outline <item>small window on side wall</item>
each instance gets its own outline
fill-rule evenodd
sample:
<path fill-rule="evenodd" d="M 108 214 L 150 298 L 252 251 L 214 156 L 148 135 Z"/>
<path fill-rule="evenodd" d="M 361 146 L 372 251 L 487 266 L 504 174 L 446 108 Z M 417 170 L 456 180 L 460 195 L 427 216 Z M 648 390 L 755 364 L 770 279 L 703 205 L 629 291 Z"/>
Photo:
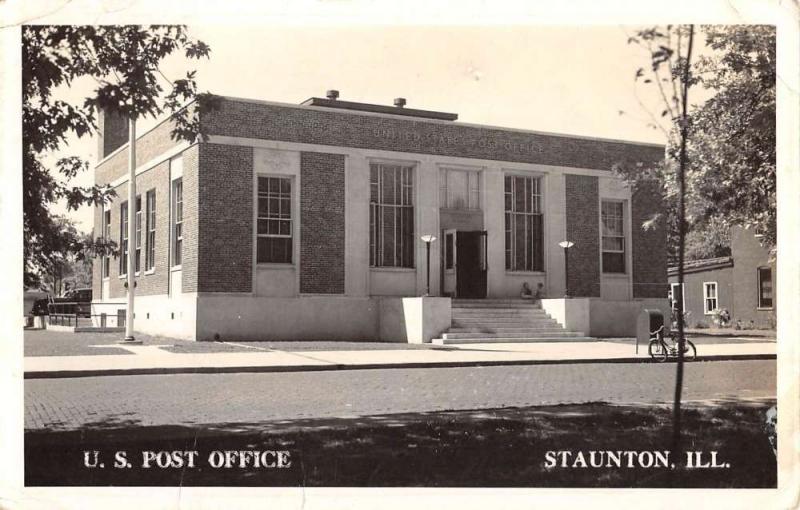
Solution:
<path fill-rule="evenodd" d="M 758 283 L 758 308 L 762 308 L 769 309 L 773 308 L 773 294 L 772 271 L 770 267 L 760 267 L 757 269 Z"/>
<path fill-rule="evenodd" d="M 718 307 L 718 290 L 716 282 L 703 282 L 703 289 L 704 314 L 708 315 L 712 314 Z"/>
<path fill-rule="evenodd" d="M 173 180 L 172 187 L 172 266 L 180 266 L 182 262 L 183 223 L 183 195 L 182 178 Z"/>

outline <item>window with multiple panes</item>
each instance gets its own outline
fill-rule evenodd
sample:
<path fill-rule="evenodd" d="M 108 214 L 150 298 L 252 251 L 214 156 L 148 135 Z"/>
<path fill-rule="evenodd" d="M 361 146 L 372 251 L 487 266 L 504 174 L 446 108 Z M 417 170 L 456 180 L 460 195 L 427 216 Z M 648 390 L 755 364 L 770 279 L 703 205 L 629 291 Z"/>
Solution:
<path fill-rule="evenodd" d="M 413 167 L 394 164 L 382 164 L 372 163 L 370 169 L 370 265 L 374 267 L 414 267 L 414 198 Z"/>
<path fill-rule="evenodd" d="M 454 169 L 442 169 L 440 177 L 440 207 L 454 209 L 480 209 L 480 194 L 479 171 Z"/>
<path fill-rule="evenodd" d="M 136 196 L 135 226 L 135 272 L 139 274 L 141 267 L 142 236 L 142 205 L 141 196 Z"/>
<path fill-rule="evenodd" d="M 624 206 L 623 202 L 615 201 L 602 201 L 601 208 L 602 248 L 602 271 L 605 273 L 625 273 L 625 247 L 624 224 Z"/>
<path fill-rule="evenodd" d="M 758 283 L 758 308 L 773 308 L 773 292 L 772 271 L 770 267 L 760 267 L 757 269 Z"/>
<path fill-rule="evenodd" d="M 105 241 L 111 241 L 111 210 L 103 210 L 103 237 Z M 106 255 L 102 257 L 102 277 L 105 278 L 109 277 L 110 273 L 110 257 Z"/>
<path fill-rule="evenodd" d="M 155 268 L 155 252 L 156 230 L 156 193 L 154 189 L 147 191 L 146 198 L 146 217 L 147 237 L 146 242 L 147 248 L 146 255 L 145 270 L 151 270 Z"/>
<path fill-rule="evenodd" d="M 717 282 L 703 282 L 703 291 L 704 313 L 707 314 L 712 314 L 718 307 L 718 293 Z"/>
<path fill-rule="evenodd" d="M 504 188 L 505 206 L 505 269 L 512 271 L 543 271 L 543 224 L 541 182 L 540 177 L 526 176 L 506 175 Z"/>
<path fill-rule="evenodd" d="M 173 181 L 172 188 L 172 209 L 173 213 L 172 238 L 172 266 L 180 266 L 182 262 L 182 225 L 183 215 L 182 206 L 183 202 L 182 195 L 182 177 Z"/>
<path fill-rule="evenodd" d="M 119 275 L 127 275 L 128 257 L 128 202 L 122 202 L 120 206 L 120 260 Z"/>
<path fill-rule="evenodd" d="M 291 187 L 291 178 L 285 177 L 259 176 L 257 194 L 257 263 L 292 263 L 293 238 Z"/>

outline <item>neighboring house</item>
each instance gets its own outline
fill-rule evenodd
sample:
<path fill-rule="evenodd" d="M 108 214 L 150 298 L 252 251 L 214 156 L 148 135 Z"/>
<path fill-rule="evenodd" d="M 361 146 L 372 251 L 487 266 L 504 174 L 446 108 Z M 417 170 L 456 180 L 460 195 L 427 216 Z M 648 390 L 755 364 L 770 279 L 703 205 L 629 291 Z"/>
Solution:
<path fill-rule="evenodd" d="M 715 326 L 715 311 L 725 309 L 730 313 L 730 325 L 735 326 L 738 322 L 743 327 L 775 328 L 775 257 L 759 243 L 758 238 L 752 230 L 736 227 L 731 230 L 731 257 L 726 257 L 689 261 L 684 265 L 684 311 L 690 312 L 686 321 L 688 326 L 693 327 L 700 323 L 710 326 Z M 676 267 L 669 267 L 670 292 L 669 297 L 674 310 L 677 306 L 678 279 Z"/>
<path fill-rule="evenodd" d="M 430 295 L 464 298 L 519 298 L 523 281 L 535 288 L 542 282 L 547 297 L 581 297 L 585 320 L 591 306 L 593 329 L 600 333 L 635 328 L 635 316 L 644 305 L 667 307 L 666 235 L 662 227 L 645 231 L 639 225 L 662 206 L 658 197 L 646 186 L 634 193 L 610 171 L 616 163 L 649 165 L 664 158 L 664 146 L 458 123 L 456 114 L 406 108 L 399 98 L 395 107 L 342 101 L 334 94 L 297 105 L 223 97 L 218 109 L 201 116 L 208 140 L 193 144 L 177 143 L 170 137 L 172 125 L 165 121 L 137 138 L 137 200 L 128 205 L 127 122 L 119 117 L 100 115 L 99 159 L 94 172 L 97 185 L 111 184 L 118 196 L 107 207 L 96 209 L 95 230 L 118 242 L 123 254 L 117 259 L 101 259 L 94 264 L 94 315 L 124 317 L 127 256 L 135 257 L 137 283 L 134 328 L 143 332 L 204 340 L 215 338 L 328 339 L 366 340 L 392 337 L 393 310 L 408 314 L 411 304 L 399 298 L 425 295 L 430 280 Z M 127 207 L 136 207 L 136 240 L 127 239 Z M 576 243 L 569 251 L 569 282 L 565 277 L 565 253 L 558 243 L 566 239 Z M 438 313 L 450 324 L 450 299 L 439 298 Z M 432 235 L 430 267 L 426 267 L 425 234 Z"/>

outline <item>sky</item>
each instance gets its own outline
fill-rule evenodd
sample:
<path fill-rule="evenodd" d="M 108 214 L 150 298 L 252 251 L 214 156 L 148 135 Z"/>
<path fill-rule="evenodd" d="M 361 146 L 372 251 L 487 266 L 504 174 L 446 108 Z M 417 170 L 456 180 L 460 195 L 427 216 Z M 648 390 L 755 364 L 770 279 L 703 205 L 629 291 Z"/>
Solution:
<path fill-rule="evenodd" d="M 395 97 L 406 97 L 407 107 L 458 113 L 460 122 L 596 137 L 656 143 L 665 143 L 663 132 L 647 127 L 648 113 L 662 110 L 654 89 L 647 86 L 634 86 L 635 69 L 648 63 L 648 57 L 640 47 L 626 43 L 636 28 L 629 26 L 383 26 L 379 27 L 221 26 L 189 26 L 190 35 L 211 45 L 210 59 L 190 62 L 177 56 L 166 59 L 162 69 L 169 78 L 181 77 L 188 69 L 196 69 L 200 90 L 217 94 L 297 104 L 312 96 L 323 97 L 327 89 L 338 89 L 342 100 L 391 105 Z M 96 163 L 96 139 L 71 139 L 59 156 L 76 154 Z M 70 100 L 79 100 L 91 94 L 96 84 L 93 80 L 80 80 L 58 94 Z M 68 213 L 81 230 L 90 231 L 93 223 L 90 207 Z M 79 185 L 92 185 L 92 169 L 74 181 Z M 137 125 L 140 134 L 156 122 L 147 118 Z M 62 205 L 53 210 L 62 214 Z"/>

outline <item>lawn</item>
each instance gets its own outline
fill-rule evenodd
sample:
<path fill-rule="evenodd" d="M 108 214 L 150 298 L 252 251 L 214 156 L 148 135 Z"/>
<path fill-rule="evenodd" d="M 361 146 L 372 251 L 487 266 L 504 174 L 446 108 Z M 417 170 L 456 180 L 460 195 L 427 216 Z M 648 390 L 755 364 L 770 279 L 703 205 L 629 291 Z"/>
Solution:
<path fill-rule="evenodd" d="M 241 424 L 218 424 L 199 427 L 126 427 L 96 423 L 79 432 L 27 432 L 25 438 L 26 462 L 26 485 L 287 486 L 562 487 L 776 487 L 776 461 L 764 429 L 766 411 L 775 401 L 763 400 L 688 404 L 684 412 L 684 443 L 687 449 L 718 453 L 720 463 L 729 463 L 729 468 L 688 470 L 677 460 L 675 469 L 612 468 L 546 468 L 546 451 L 612 450 L 637 451 L 669 450 L 671 409 L 667 406 L 591 404 L 375 416 L 360 418 Z M 288 469 L 210 468 L 208 458 L 213 450 L 288 450 L 292 462 Z M 141 468 L 141 452 L 145 450 L 197 450 L 197 462 L 194 468 Z M 104 469 L 83 467 L 83 450 L 98 450 L 109 465 Z M 122 469 L 109 468 L 115 452 L 125 450 L 133 467 Z"/>
<path fill-rule="evenodd" d="M 259 341 L 225 342 L 197 342 L 165 337 L 145 335 L 137 332 L 136 339 L 142 341 L 143 345 L 158 346 L 171 353 L 210 353 L 233 352 L 253 352 L 274 350 L 289 351 L 367 350 L 452 349 L 447 347 L 428 344 L 420 344 L 372 342 L 322 341 Z M 62 356 L 114 354 L 126 355 L 131 353 L 118 344 L 123 340 L 123 333 L 77 333 L 42 330 L 27 330 L 24 334 L 24 355 L 33 357 L 38 356 Z"/>

